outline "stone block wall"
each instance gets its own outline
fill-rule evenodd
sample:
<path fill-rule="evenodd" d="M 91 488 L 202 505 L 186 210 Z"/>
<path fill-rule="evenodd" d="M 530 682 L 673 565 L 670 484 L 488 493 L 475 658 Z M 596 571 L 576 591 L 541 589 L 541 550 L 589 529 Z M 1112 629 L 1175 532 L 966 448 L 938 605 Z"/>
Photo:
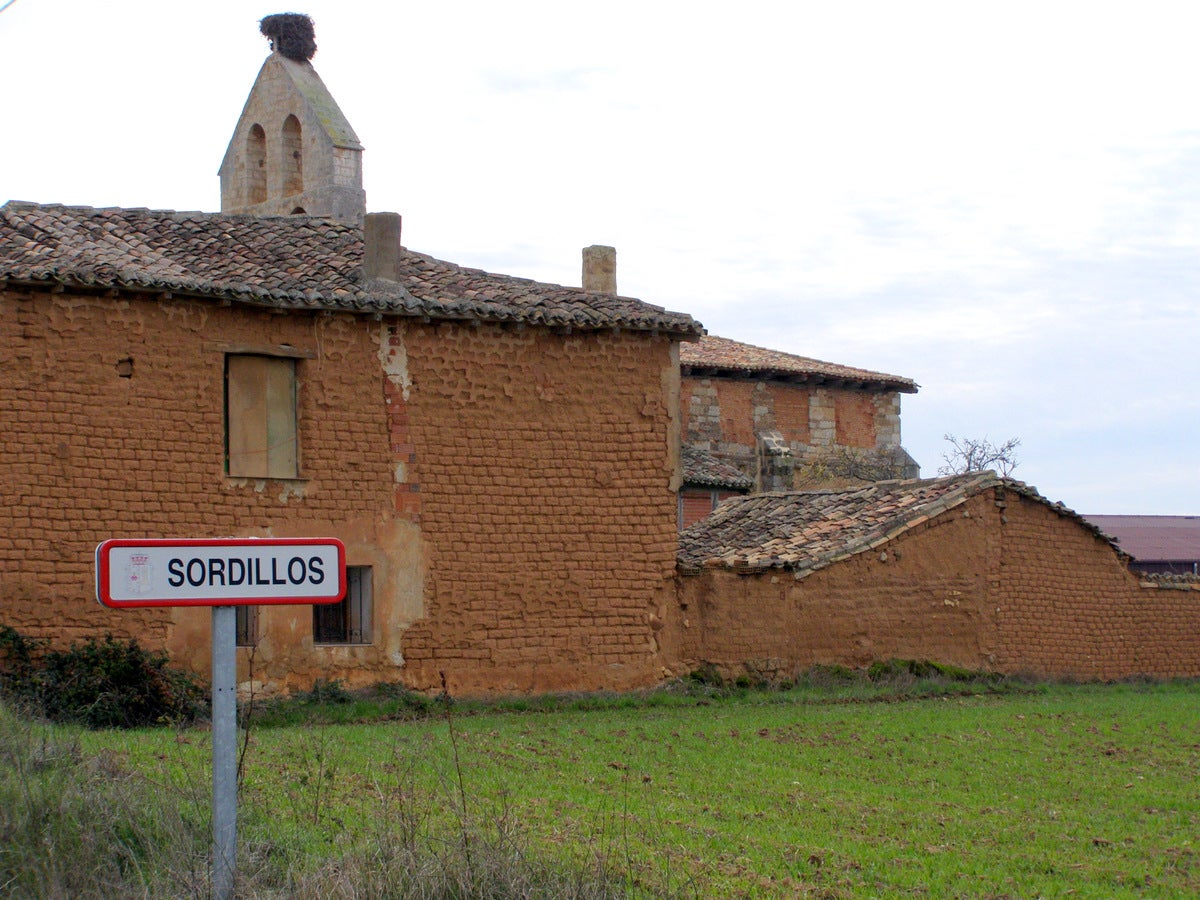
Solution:
<path fill-rule="evenodd" d="M 841 449 L 870 454 L 900 447 L 900 395 L 896 392 L 867 391 L 836 387 L 817 387 L 732 377 L 683 377 L 684 441 L 736 466 L 750 477 L 757 477 L 760 464 L 757 451 L 760 435 L 776 431 L 791 449 L 798 479 L 806 469 L 805 463 L 818 463 L 832 452 Z M 812 486 L 798 481 L 796 486 Z"/>
<path fill-rule="evenodd" d="M 724 569 L 680 578 L 680 601 L 667 621 L 662 640 L 669 667 L 680 674 L 708 662 L 731 676 L 747 671 L 785 675 L 820 664 L 858 666 L 889 658 L 927 659 L 978 670 L 1109 679 L 1136 675 L 1200 677 L 1200 590 L 1143 587 L 1108 544 L 1048 506 L 1010 493 L 999 505 L 989 492 L 916 528 L 874 551 L 860 554 L 796 581 L 790 572 L 741 575 Z"/>

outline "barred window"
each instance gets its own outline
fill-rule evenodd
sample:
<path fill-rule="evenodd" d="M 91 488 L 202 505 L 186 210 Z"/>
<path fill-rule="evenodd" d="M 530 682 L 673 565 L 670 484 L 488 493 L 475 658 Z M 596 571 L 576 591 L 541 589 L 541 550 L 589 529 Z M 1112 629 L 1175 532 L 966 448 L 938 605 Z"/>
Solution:
<path fill-rule="evenodd" d="M 256 646 L 258 641 L 259 615 L 259 607 L 251 605 L 236 606 L 236 647 L 251 647 Z"/>
<path fill-rule="evenodd" d="M 313 628 L 314 642 L 318 644 L 369 644 L 372 640 L 372 568 L 365 566 L 348 566 L 346 570 L 347 582 L 346 596 L 341 602 L 334 604 L 317 604 L 313 606 Z"/>

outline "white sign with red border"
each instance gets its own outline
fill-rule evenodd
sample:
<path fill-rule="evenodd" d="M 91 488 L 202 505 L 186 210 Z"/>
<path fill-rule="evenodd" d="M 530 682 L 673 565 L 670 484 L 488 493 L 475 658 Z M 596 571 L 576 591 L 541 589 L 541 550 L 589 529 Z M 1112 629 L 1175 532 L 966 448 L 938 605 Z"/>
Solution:
<path fill-rule="evenodd" d="M 110 608 L 192 606 L 217 606 L 337 603 L 346 595 L 345 546 L 335 538 L 234 538 L 228 539 L 109 539 L 96 548 L 97 597 L 100 603 Z"/>

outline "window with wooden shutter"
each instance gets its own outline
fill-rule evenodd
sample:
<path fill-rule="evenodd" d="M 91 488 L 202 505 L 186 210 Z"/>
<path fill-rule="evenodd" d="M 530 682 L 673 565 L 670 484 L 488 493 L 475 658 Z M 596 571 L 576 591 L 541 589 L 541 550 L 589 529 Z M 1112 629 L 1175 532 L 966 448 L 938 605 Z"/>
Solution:
<path fill-rule="evenodd" d="M 295 359 L 267 356 L 233 354 L 226 356 L 226 404 L 227 470 L 230 476 L 260 478 L 298 478 L 298 451 L 296 397 L 296 363 Z"/>

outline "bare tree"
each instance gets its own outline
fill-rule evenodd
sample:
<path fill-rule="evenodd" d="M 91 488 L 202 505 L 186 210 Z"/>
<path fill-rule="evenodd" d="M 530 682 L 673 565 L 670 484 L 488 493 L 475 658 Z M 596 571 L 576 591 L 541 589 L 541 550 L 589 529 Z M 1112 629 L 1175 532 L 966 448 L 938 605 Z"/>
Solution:
<path fill-rule="evenodd" d="M 953 475 L 986 470 L 996 470 L 1003 476 L 1009 475 L 1019 464 L 1016 452 L 1021 443 L 1020 438 L 1011 438 L 1001 444 L 993 444 L 986 437 L 982 439 L 959 437 L 947 432 L 943 437 L 952 447 L 943 453 L 944 466 L 940 467 L 938 471 L 940 475 Z"/>

